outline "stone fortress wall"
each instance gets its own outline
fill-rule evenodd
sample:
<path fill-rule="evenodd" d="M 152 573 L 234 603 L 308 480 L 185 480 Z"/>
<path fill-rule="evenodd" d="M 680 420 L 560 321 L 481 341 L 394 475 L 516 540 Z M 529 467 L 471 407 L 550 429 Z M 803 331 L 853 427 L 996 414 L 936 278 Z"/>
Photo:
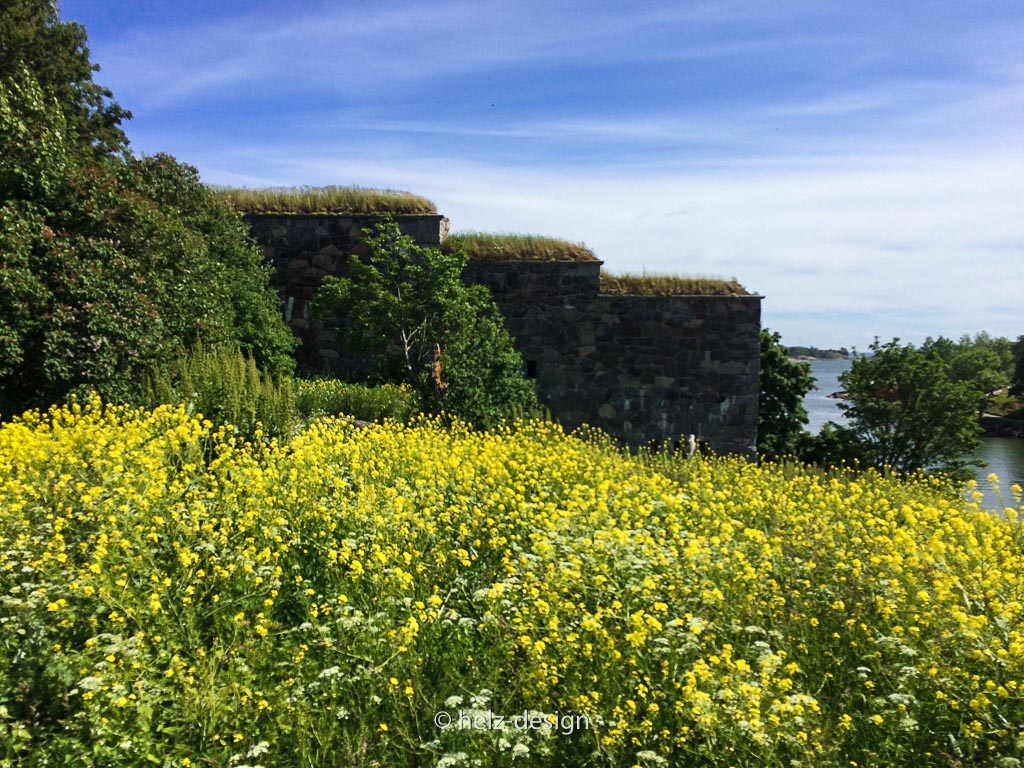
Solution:
<path fill-rule="evenodd" d="M 642 296 L 601 294 L 599 261 L 472 261 L 466 266 L 464 280 L 488 285 L 523 358 L 528 376 L 535 379 L 540 400 L 566 429 L 592 424 L 634 447 L 654 441 L 670 447 L 692 434 L 718 452 L 754 454 L 757 434 L 760 312 L 761 296 Z M 310 303 L 324 274 L 343 274 L 350 253 L 361 253 L 360 233 L 377 219 L 371 215 L 248 214 L 245 218 L 275 273 L 275 284 L 282 296 L 286 320 L 301 341 L 298 366 L 305 372 L 343 371 L 346 357 L 331 329 L 324 327 L 310 312 Z M 402 230 L 423 246 L 436 247 L 447 237 L 448 219 L 438 215 L 393 216 Z"/>

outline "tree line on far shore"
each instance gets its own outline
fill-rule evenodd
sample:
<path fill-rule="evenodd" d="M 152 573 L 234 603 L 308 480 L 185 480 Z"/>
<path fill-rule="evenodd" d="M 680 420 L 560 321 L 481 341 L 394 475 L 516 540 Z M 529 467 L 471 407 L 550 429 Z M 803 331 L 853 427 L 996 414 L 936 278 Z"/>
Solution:
<path fill-rule="evenodd" d="M 807 416 L 802 399 L 815 385 L 808 363 L 788 359 L 791 347 L 782 347 L 780 335 L 764 329 L 761 340 L 761 394 L 758 448 L 761 455 L 772 459 L 788 456 L 824 466 L 851 465 L 887 468 L 903 474 L 922 469 L 941 470 L 956 479 L 967 478 L 978 462 L 969 457 L 980 443 L 979 417 L 991 410 L 1010 418 L 1024 419 L 1024 334 L 1015 341 L 982 333 L 955 341 L 944 337 L 929 338 L 919 346 L 875 339 L 865 356 L 854 355 L 850 368 L 839 377 L 845 398 L 838 403 L 848 420 L 847 426 L 828 422 L 816 436 L 806 432 Z"/>
<path fill-rule="evenodd" d="M 784 348 L 788 357 L 803 358 L 828 359 L 845 359 L 850 356 L 850 352 L 845 346 L 838 349 L 822 349 L 811 346 L 788 346 Z"/>

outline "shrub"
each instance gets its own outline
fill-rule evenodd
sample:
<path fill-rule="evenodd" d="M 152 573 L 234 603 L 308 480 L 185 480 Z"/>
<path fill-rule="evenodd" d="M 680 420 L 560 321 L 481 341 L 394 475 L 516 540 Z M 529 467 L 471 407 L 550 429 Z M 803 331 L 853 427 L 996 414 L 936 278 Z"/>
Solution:
<path fill-rule="evenodd" d="M 285 325 L 259 253 L 235 216 L 214 201 L 199 183 L 196 171 L 164 156 L 142 160 L 102 161 L 89 165 L 70 163 L 51 191 L 38 200 L 11 199 L 0 208 L 0 282 L 6 289 L 0 299 L 0 387 L 23 406 L 53 402 L 80 386 L 94 387 L 110 400 L 131 400 L 143 373 L 181 345 L 234 343 L 255 357 L 260 367 L 279 375 L 291 371 L 293 338 Z"/>
<path fill-rule="evenodd" d="M 263 261 L 262 254 L 241 218 L 203 184 L 194 168 L 177 162 L 168 155 L 159 154 L 153 157 L 130 159 L 126 166 L 127 183 L 155 203 L 169 220 L 179 222 L 182 227 L 197 238 L 198 260 L 210 273 L 213 281 L 206 286 L 207 316 L 188 318 L 193 327 L 183 330 L 202 342 L 204 323 L 226 325 L 228 338 L 256 360 L 259 367 L 278 376 L 290 374 L 294 368 L 293 352 L 296 341 L 283 320 L 280 298 L 270 284 L 272 268 Z M 174 275 L 178 280 L 189 277 L 179 272 Z"/>
<path fill-rule="evenodd" d="M 815 380 L 807 363 L 789 361 L 779 333 L 762 328 L 760 334 L 760 349 L 758 431 L 757 444 L 758 454 L 769 457 L 796 456 L 808 438 L 805 429 L 808 419 L 803 403 L 807 394 L 814 388 Z"/>
<path fill-rule="evenodd" d="M 458 318 L 452 321 L 452 329 L 441 359 L 443 363 L 440 374 L 446 387 L 438 393 L 433 387 L 430 393 L 436 396 L 435 406 L 455 415 L 479 428 L 492 428 L 507 419 L 539 415 L 539 408 L 533 383 L 524 377 L 522 356 L 515 350 L 497 307 L 478 285 L 469 293 L 479 292 L 480 299 L 463 307 Z"/>
<path fill-rule="evenodd" d="M 254 356 L 259 365 L 279 375 L 290 370 L 293 339 L 285 324 L 258 249 L 248 236 L 239 217 L 199 182 L 197 171 L 164 155 L 139 160 L 125 150 L 117 123 L 127 115 L 97 87 L 80 79 L 90 69 L 82 28 L 58 22 L 52 4 L 17 0 L 15 13 L 0 20 L 0 168 L 0 399 L 12 403 L 14 410 L 57 401 L 81 387 L 95 388 L 110 400 L 126 400 L 138 395 L 138 380 L 156 362 L 170 356 L 178 345 L 235 343 Z M 53 47 L 37 56 L 28 41 Z"/>
<path fill-rule="evenodd" d="M 320 416 L 346 415 L 353 418 L 368 421 L 379 421 L 387 419 L 403 422 L 419 411 L 417 399 L 413 391 L 407 387 L 386 384 L 372 386 L 333 379 L 297 379 L 295 383 L 297 411 L 308 420 Z"/>

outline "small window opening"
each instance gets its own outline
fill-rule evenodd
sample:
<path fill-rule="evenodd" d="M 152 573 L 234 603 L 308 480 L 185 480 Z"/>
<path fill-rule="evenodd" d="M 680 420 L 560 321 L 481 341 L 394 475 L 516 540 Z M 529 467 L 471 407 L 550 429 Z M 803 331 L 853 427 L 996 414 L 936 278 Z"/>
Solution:
<path fill-rule="evenodd" d="M 526 360 L 526 377 L 530 379 L 535 379 L 537 376 L 537 360 Z"/>

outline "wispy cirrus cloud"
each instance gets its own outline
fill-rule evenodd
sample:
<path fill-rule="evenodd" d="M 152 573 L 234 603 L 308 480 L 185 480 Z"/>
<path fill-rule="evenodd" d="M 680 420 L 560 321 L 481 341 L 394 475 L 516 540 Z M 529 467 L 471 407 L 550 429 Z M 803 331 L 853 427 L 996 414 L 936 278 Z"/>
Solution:
<path fill-rule="evenodd" d="M 119 87 L 146 101 L 209 93 L 218 83 L 282 84 L 328 92 L 354 88 L 361 92 L 384 86 L 522 67 L 565 66 L 584 69 L 636 62 L 707 61 L 808 47 L 834 50 L 845 36 L 839 33 L 766 34 L 764 29 L 731 29 L 726 25 L 740 21 L 751 23 L 797 14 L 797 4 L 776 4 L 770 15 L 750 4 L 713 2 L 684 4 L 658 2 L 629 6 L 612 3 L 594 3 L 582 13 L 574 7 L 532 2 L 517 4 L 444 0 L 430 3 L 286 5 L 212 20 L 198 14 L 194 21 L 159 28 L 141 24 L 118 30 L 116 37 L 96 39 L 106 69 Z M 718 31 L 716 36 L 705 34 L 710 27 Z"/>

